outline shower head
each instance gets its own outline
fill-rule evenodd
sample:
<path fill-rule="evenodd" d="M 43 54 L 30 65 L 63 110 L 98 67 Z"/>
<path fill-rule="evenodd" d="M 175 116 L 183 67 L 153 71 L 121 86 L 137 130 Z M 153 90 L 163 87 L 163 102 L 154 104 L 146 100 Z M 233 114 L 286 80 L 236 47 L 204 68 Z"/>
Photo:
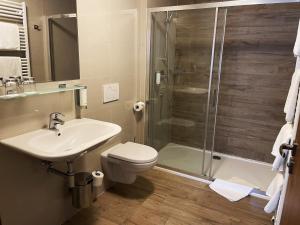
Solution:
<path fill-rule="evenodd" d="M 170 15 L 167 14 L 166 23 L 171 23 L 173 17 L 173 13 L 170 13 Z"/>
<path fill-rule="evenodd" d="M 174 16 L 175 12 L 169 12 L 171 13 L 167 12 L 167 14 L 166 18 L 165 23 L 171 23 L 174 18 L 176 18 L 177 15 Z"/>

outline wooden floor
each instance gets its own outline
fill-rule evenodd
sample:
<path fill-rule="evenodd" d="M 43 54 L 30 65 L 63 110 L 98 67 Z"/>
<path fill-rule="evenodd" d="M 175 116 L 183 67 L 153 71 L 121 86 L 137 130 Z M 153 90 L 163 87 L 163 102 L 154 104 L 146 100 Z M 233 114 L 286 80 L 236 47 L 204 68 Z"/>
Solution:
<path fill-rule="evenodd" d="M 266 201 L 252 197 L 248 197 L 236 203 L 232 203 L 210 190 L 206 184 L 180 177 L 156 170 L 152 170 L 137 179 L 135 183 L 131 185 L 118 184 L 99 197 L 90 208 L 82 210 L 64 225 L 114 225 L 118 224 L 131 225 L 211 225 L 228 224 L 232 225 L 236 224 L 247 225 L 271 225 L 270 216 L 262 212 Z"/>

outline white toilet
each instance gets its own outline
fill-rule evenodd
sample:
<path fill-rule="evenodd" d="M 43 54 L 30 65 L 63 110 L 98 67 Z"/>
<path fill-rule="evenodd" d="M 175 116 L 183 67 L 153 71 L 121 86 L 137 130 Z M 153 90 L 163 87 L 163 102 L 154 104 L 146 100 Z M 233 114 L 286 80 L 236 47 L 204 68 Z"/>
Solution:
<path fill-rule="evenodd" d="M 157 164 L 158 154 L 154 148 L 144 145 L 131 142 L 128 142 L 124 144 L 119 144 L 105 151 L 101 155 L 101 161 L 104 172 L 108 179 L 112 181 L 122 183 L 129 184 L 133 183 L 136 179 L 137 174 L 146 171 L 150 169 Z"/>

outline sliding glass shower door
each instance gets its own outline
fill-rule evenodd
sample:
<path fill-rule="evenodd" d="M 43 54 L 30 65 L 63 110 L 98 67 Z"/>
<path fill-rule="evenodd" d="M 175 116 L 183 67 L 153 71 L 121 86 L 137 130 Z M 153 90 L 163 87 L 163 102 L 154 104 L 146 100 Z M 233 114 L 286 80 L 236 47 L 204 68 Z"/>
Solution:
<path fill-rule="evenodd" d="M 214 142 L 215 125 L 219 87 L 221 61 L 226 9 L 203 9 L 175 11 L 151 12 L 151 44 L 149 78 L 150 86 L 149 103 L 148 144 L 159 150 L 159 165 L 166 168 L 197 176 L 210 176 L 210 172 Z"/>

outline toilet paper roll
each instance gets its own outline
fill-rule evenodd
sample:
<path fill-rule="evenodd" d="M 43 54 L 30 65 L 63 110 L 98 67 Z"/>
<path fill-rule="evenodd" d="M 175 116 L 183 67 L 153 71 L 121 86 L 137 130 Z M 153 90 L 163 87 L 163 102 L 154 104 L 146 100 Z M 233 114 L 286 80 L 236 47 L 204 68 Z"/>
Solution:
<path fill-rule="evenodd" d="M 134 104 L 134 108 L 133 106 L 135 112 L 139 112 L 143 110 L 145 106 L 145 103 L 143 102 L 138 102 Z"/>
<path fill-rule="evenodd" d="M 101 171 L 94 171 L 92 172 L 93 180 L 93 185 L 94 187 L 98 187 L 102 186 L 104 175 Z"/>
<path fill-rule="evenodd" d="M 85 88 L 86 89 L 81 89 L 79 93 L 79 103 L 81 107 L 87 107 L 87 89 Z"/>

